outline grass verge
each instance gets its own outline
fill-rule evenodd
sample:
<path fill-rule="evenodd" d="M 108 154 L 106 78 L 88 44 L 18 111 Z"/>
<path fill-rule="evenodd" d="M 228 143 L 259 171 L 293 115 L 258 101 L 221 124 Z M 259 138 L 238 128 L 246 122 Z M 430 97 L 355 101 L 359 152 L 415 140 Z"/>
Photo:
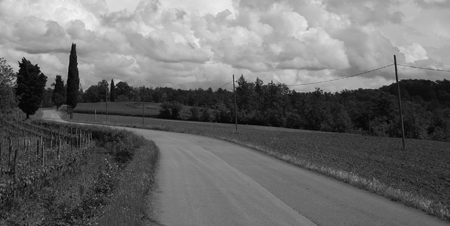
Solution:
<path fill-rule="evenodd" d="M 119 181 L 117 190 L 115 192 L 110 205 L 106 208 L 105 213 L 99 220 L 100 225 L 108 225 L 112 226 L 127 225 L 150 225 L 158 223 L 153 217 L 151 212 L 153 202 L 148 202 L 154 197 L 151 197 L 154 186 L 155 177 L 159 152 L 155 144 L 151 141 L 146 141 L 144 146 L 140 147 L 136 152 L 133 159 L 121 175 Z"/>
<path fill-rule="evenodd" d="M 262 127 L 246 126 L 240 125 L 238 133 L 233 132 L 235 126 L 224 124 L 189 122 L 152 119 L 146 119 L 146 123 L 143 127 L 141 118 L 117 116 L 109 116 L 108 124 L 196 134 L 222 139 L 249 147 L 301 167 L 324 174 L 353 185 L 421 210 L 450 222 L 450 169 L 448 163 L 450 152 L 448 148 L 448 143 L 440 142 L 408 139 L 408 151 L 401 150 L 401 140 L 393 138 L 371 137 L 351 134 L 342 134 L 311 132 L 281 129 L 266 129 Z M 76 114 L 74 118 L 81 121 L 94 122 L 92 115 Z"/>

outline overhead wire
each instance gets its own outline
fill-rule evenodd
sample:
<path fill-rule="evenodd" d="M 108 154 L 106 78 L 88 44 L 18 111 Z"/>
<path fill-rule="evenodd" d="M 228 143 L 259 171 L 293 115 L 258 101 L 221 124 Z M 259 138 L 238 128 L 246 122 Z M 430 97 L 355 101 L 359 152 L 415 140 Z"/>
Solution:
<path fill-rule="evenodd" d="M 229 82 L 217 88 L 218 89 L 219 89 L 233 82 L 232 80 L 231 82 Z"/>
<path fill-rule="evenodd" d="M 320 81 L 316 82 L 297 84 L 287 85 L 285 85 L 289 87 L 296 86 L 303 86 L 308 85 L 319 84 L 329 82 L 346 79 L 362 75 L 376 71 L 393 66 L 394 66 L 394 64 L 390 64 L 388 65 L 371 70 L 343 77 L 335 79 Z M 443 72 L 449 72 L 450 74 L 450 70 L 446 70 L 440 69 L 429 68 L 414 66 L 409 65 L 397 64 L 399 66 L 407 67 L 412 68 L 426 70 L 438 71 Z M 217 88 L 218 89 L 219 89 L 233 82 L 231 81 Z M 304 91 L 302 92 L 306 92 L 308 91 Z"/>
<path fill-rule="evenodd" d="M 299 84 L 287 85 L 288 86 L 299 86 L 308 85 L 324 83 L 334 81 L 345 79 L 358 76 L 372 72 L 386 68 L 394 65 L 395 64 L 391 64 L 389 65 L 388 65 L 371 70 L 363 72 L 360 73 L 347 76 L 335 79 L 328 80 L 316 82 L 308 83 Z"/>
<path fill-rule="evenodd" d="M 397 64 L 399 66 L 407 67 L 412 68 L 426 70 L 436 71 L 445 72 L 450 72 L 450 70 L 446 70 L 440 69 L 429 68 L 414 66 L 409 65 Z"/>

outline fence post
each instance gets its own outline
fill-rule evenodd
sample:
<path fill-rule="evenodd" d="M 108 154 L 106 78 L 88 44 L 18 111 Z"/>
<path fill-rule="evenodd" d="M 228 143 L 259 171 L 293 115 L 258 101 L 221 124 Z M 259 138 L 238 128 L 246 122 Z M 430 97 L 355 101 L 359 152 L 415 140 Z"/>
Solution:
<path fill-rule="evenodd" d="M 42 155 L 42 167 L 46 166 L 45 165 L 45 142 L 42 142 L 42 153 L 41 151 Z"/>
<path fill-rule="evenodd" d="M 23 149 L 25 154 L 24 155 L 25 161 L 28 162 L 27 149 L 27 140 L 25 136 L 23 142 L 23 146 L 24 148 Z"/>
<path fill-rule="evenodd" d="M 18 176 L 17 171 L 17 159 L 18 151 L 19 147 L 18 146 L 15 150 L 14 161 L 14 168 L 13 166 L 14 174 L 14 178 L 16 181 Z"/>
<path fill-rule="evenodd" d="M 39 156 L 40 146 L 40 140 L 38 137 L 36 144 L 36 158 L 37 160 Z"/>
<path fill-rule="evenodd" d="M 61 146 L 61 139 L 59 136 L 58 147 L 57 152 L 57 156 L 58 162 L 60 160 L 60 156 Z"/>
<path fill-rule="evenodd" d="M 4 142 L 3 138 L 0 138 L 0 176 L 1 178 L 3 173 L 2 164 L 2 151 Z"/>
<path fill-rule="evenodd" d="M 9 139 L 9 146 L 8 161 L 8 165 L 10 168 L 11 162 L 11 158 L 13 147 L 12 143 L 12 139 L 11 137 L 7 138 Z"/>
<path fill-rule="evenodd" d="M 50 149 L 53 149 L 53 133 L 51 133 L 50 145 Z"/>

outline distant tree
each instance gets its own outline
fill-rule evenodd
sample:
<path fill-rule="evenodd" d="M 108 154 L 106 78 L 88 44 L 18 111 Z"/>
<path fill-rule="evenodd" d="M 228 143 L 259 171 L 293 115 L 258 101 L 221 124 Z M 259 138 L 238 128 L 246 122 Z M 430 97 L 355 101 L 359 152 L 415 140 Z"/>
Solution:
<path fill-rule="evenodd" d="M 19 62 L 19 71 L 17 75 L 17 81 L 16 94 L 19 100 L 19 107 L 26 115 L 26 119 L 28 119 L 30 115 L 34 114 L 38 109 L 42 101 L 45 87 L 47 81 L 47 77 L 41 72 L 38 65 L 32 65 L 31 62 L 24 58 L 23 57 L 22 62 Z"/>
<path fill-rule="evenodd" d="M 97 85 L 93 85 L 86 90 L 83 95 L 83 101 L 87 103 L 91 103 L 100 102 L 100 98 L 99 94 L 98 87 Z"/>
<path fill-rule="evenodd" d="M 78 65 L 77 61 L 76 48 L 76 44 L 73 43 L 71 47 L 70 57 L 68 70 L 67 89 L 67 105 L 71 106 L 72 108 L 76 108 L 78 102 L 79 82 L 79 72 L 77 66 Z"/>
<path fill-rule="evenodd" d="M 103 80 L 99 82 L 97 86 L 98 86 L 98 96 L 100 97 L 100 101 L 102 102 L 107 100 L 109 92 L 109 88 L 108 87 L 109 85 L 107 81 L 105 80 Z"/>
<path fill-rule="evenodd" d="M 53 96 L 53 89 L 51 88 L 45 88 L 43 94 L 43 98 L 41 102 L 40 107 L 45 108 L 53 107 L 54 106 L 52 98 Z"/>
<path fill-rule="evenodd" d="M 116 98 L 116 94 L 115 89 L 114 81 L 115 80 L 111 79 L 110 90 L 110 100 L 111 102 L 115 102 Z"/>
<path fill-rule="evenodd" d="M 4 58 L 0 58 L 0 115 L 3 114 L 11 112 L 12 110 L 16 105 L 16 100 L 13 89 L 14 83 L 14 79 L 16 76 L 11 66 L 7 64 L 5 59 Z"/>
<path fill-rule="evenodd" d="M 177 102 L 165 102 L 161 104 L 160 114 L 158 115 L 162 118 L 173 119 L 180 119 L 181 113 L 181 112 L 183 109 L 183 105 Z"/>
<path fill-rule="evenodd" d="M 195 107 L 190 108 L 191 115 L 189 119 L 189 120 L 194 121 L 198 121 L 200 118 L 200 110 L 197 106 L 193 106 Z"/>
<path fill-rule="evenodd" d="M 212 118 L 211 120 L 211 114 L 209 109 L 205 108 L 205 110 L 204 108 L 200 117 L 200 120 L 206 122 L 211 122 Z"/>
<path fill-rule="evenodd" d="M 241 75 L 241 76 L 237 81 L 238 85 L 236 89 L 237 99 L 237 105 L 239 110 L 244 112 L 248 112 L 254 109 L 251 108 L 256 105 L 255 104 L 252 99 L 254 96 L 253 92 L 254 90 L 254 84 L 250 82 L 250 83 L 246 81 L 243 75 Z"/>
<path fill-rule="evenodd" d="M 133 88 L 129 86 L 126 82 L 122 82 L 122 81 L 115 85 L 115 94 L 118 98 L 118 96 L 123 96 L 122 99 L 126 99 L 124 98 L 125 96 L 128 100 L 132 99 L 131 97 L 131 93 L 133 90 Z"/>
<path fill-rule="evenodd" d="M 83 101 L 84 90 L 80 87 L 80 88 L 78 92 L 78 103 L 82 103 Z"/>
<path fill-rule="evenodd" d="M 65 99 L 64 94 L 64 82 L 61 77 L 60 75 L 56 75 L 56 79 L 55 80 L 53 93 L 52 100 L 53 102 L 56 106 L 59 111 L 60 106 L 64 103 Z"/>

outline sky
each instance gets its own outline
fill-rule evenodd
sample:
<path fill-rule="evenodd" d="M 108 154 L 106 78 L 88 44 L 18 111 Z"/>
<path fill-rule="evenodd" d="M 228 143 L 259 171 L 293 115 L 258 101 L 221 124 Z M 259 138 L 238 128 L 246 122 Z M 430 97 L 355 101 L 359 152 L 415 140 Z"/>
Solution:
<path fill-rule="evenodd" d="M 40 66 L 42 72 L 48 76 L 48 87 L 58 74 L 67 79 L 70 48 L 72 43 L 76 43 L 81 87 L 85 90 L 103 80 L 123 81 L 133 86 L 160 87 L 171 87 L 176 89 L 219 88 L 231 89 L 232 75 L 238 76 L 243 75 L 247 81 L 253 82 L 259 77 L 266 84 L 270 82 L 286 84 L 298 91 L 313 91 L 317 88 L 333 92 L 347 89 L 376 88 L 395 82 L 394 66 L 350 78 L 346 77 L 393 64 L 395 54 L 399 64 L 438 69 L 450 70 L 450 1 L 446 0 L 226 0 L 13 0 L 0 0 L 0 57 L 4 57 L 13 68 L 18 72 L 18 63 L 23 57 Z M 441 80 L 450 78 L 450 73 L 422 70 L 399 66 L 399 79 L 418 79 Z M 330 82 L 316 83 L 336 79 Z"/>

